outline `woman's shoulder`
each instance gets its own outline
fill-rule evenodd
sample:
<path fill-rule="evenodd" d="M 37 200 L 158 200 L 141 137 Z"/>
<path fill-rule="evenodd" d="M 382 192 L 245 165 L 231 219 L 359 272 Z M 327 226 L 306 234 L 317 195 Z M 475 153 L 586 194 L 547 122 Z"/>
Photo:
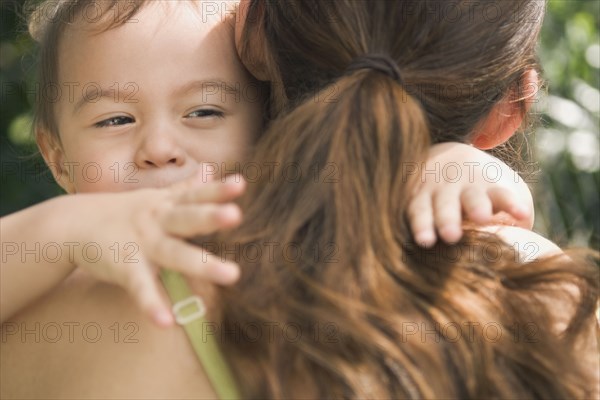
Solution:
<path fill-rule="evenodd" d="M 490 226 L 477 228 L 480 230 L 496 234 L 500 239 L 518 251 L 521 259 L 524 262 L 532 261 L 536 259 L 562 254 L 562 250 L 555 243 L 535 232 L 515 226 L 503 226 Z"/>
<path fill-rule="evenodd" d="M 97 281 L 81 272 L 74 272 L 63 284 L 12 319 L 2 325 L 2 350 L 0 354 L 1 398 L 146 398 L 215 398 L 214 394 L 183 330 L 178 326 L 170 328 L 159 328 L 139 310 L 127 293 L 118 287 Z"/>

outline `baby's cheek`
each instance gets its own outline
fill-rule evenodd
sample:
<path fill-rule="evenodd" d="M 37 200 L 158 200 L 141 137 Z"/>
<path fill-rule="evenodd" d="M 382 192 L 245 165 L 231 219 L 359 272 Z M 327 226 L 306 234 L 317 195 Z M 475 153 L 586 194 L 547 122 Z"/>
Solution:
<path fill-rule="evenodd" d="M 207 163 L 219 165 L 232 162 L 240 162 L 243 158 L 243 150 L 248 148 L 245 138 L 247 129 L 241 127 L 241 124 L 225 123 L 217 129 L 203 135 L 197 135 L 194 140 L 187 143 L 187 154 L 190 159 L 197 163 Z"/>
<path fill-rule="evenodd" d="M 93 182 L 83 179 L 75 183 L 77 193 L 82 193 L 105 192 L 118 192 L 126 190 L 118 185 L 116 185 L 112 182 L 97 181 Z"/>
<path fill-rule="evenodd" d="M 96 148 L 92 148 L 82 149 L 77 156 L 78 163 L 73 169 L 77 192 L 120 192 L 134 189 L 141 185 L 142 171 L 132 160 L 131 154 L 111 147 L 92 146 Z M 128 150 L 127 146 L 121 146 L 126 150 Z"/>

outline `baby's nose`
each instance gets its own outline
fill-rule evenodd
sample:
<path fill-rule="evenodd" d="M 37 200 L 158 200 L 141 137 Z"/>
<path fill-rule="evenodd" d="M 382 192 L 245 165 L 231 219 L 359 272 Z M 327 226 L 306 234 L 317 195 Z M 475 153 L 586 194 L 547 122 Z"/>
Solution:
<path fill-rule="evenodd" d="M 185 163 L 185 152 L 173 137 L 166 134 L 161 135 L 153 135 L 145 138 L 137 150 L 135 163 L 141 168 L 160 168 L 168 165 L 181 166 Z"/>

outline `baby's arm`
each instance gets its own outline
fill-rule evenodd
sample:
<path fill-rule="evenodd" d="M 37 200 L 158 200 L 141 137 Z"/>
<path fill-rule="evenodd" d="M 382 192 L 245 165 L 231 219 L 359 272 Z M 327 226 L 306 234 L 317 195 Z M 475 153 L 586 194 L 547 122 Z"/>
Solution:
<path fill-rule="evenodd" d="M 0 271 L 0 322 L 4 321 L 58 284 L 78 266 L 98 278 L 121 286 L 131 294 L 142 309 L 161 325 L 171 325 L 173 320 L 168 301 L 157 279 L 159 267 L 172 269 L 193 277 L 197 277 L 221 284 L 232 284 L 239 275 L 238 267 L 185 242 L 185 238 L 212 233 L 216 230 L 234 226 L 242 220 L 240 210 L 235 204 L 225 204 L 244 192 L 244 181 L 238 176 L 232 176 L 224 183 L 183 182 L 168 188 L 158 189 L 142 189 L 119 193 L 64 195 L 0 219 L 2 250 L 2 261 Z"/>
<path fill-rule="evenodd" d="M 427 162 L 420 167 L 421 184 L 411 200 L 408 211 L 408 215 L 415 240 L 419 245 L 430 246 L 437 240 L 436 231 L 444 241 L 452 243 L 458 241 L 462 235 L 462 223 L 463 217 L 477 224 L 509 224 L 528 229 L 532 229 L 534 212 L 533 201 L 529 188 L 516 172 L 501 161 L 490 155 L 469 145 L 457 143 L 441 143 L 431 147 Z"/>
<path fill-rule="evenodd" d="M 0 271 L 0 322 L 4 322 L 20 309 L 51 289 L 69 275 L 75 267 L 74 263 L 69 261 L 69 253 L 65 246 L 69 246 L 70 240 L 62 228 L 66 220 L 73 216 L 64 201 L 65 195 L 28 208 L 0 219 L 0 231 L 2 251 L 2 259 Z"/>

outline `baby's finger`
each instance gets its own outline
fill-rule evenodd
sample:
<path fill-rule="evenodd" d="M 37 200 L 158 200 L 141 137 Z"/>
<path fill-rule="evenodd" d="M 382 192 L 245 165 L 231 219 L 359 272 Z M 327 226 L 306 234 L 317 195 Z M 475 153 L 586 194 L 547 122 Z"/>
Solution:
<path fill-rule="evenodd" d="M 161 326 L 167 327 L 173 325 L 174 319 L 164 295 L 161 295 L 161 290 L 156 277 L 151 267 L 144 263 L 137 263 L 133 269 L 131 265 L 125 265 L 121 267 L 128 269 L 128 273 L 125 282 L 125 288 L 133 297 L 144 313 L 150 316 L 154 322 Z"/>
<path fill-rule="evenodd" d="M 222 260 L 211 254 L 204 248 L 186 243 L 182 240 L 167 236 L 160 239 L 156 245 L 152 247 L 149 257 L 152 261 L 161 267 L 178 271 L 191 277 L 196 277 L 216 283 L 224 285 L 233 284 L 239 277 L 240 273 L 239 268 L 236 264 Z"/>
<path fill-rule="evenodd" d="M 202 173 L 202 171 L 197 171 L 196 173 L 188 178 L 181 181 L 175 183 L 168 187 L 172 192 L 177 193 L 181 193 L 192 188 L 197 186 L 206 184 L 212 181 L 213 179 L 212 175 L 207 176 Z"/>
<path fill-rule="evenodd" d="M 221 284 L 233 284 L 239 277 L 239 267 L 235 264 L 228 262 L 222 262 L 210 254 L 203 248 L 186 243 L 184 240 L 165 234 L 160 224 L 151 216 L 144 218 L 144 214 L 140 213 L 136 219 L 137 228 L 143 248 L 144 253 L 149 260 L 160 267 L 175 270 L 192 277 L 197 277 Z"/>
<path fill-rule="evenodd" d="M 232 227 L 240 223 L 242 219 L 242 215 L 241 211 L 237 205 L 231 203 L 223 205 L 217 204 L 185 205 L 178 205 L 161 217 L 163 229 L 168 233 L 180 237 L 191 237 L 197 235 L 204 235 L 212 233 L 220 229 Z"/>
<path fill-rule="evenodd" d="M 491 219 L 493 214 L 492 210 L 493 208 L 492 203 L 486 191 L 481 188 L 471 187 L 463 191 L 460 198 L 463 210 L 469 220 L 475 223 L 482 224 L 489 222 Z"/>
<path fill-rule="evenodd" d="M 519 203 L 519 200 L 514 192 L 500 187 L 493 187 L 488 190 L 488 194 L 493 206 L 494 213 L 505 212 L 509 214 L 518 220 L 523 220 L 529 218 L 529 211 Z"/>
<path fill-rule="evenodd" d="M 187 190 L 195 186 L 196 186 L 214 181 L 214 172 L 210 166 L 206 164 L 201 164 L 197 171 L 191 176 L 184 180 L 176 183 L 170 186 L 169 188 L 178 191 L 183 190 Z"/>
<path fill-rule="evenodd" d="M 216 181 L 196 187 L 186 188 L 186 189 L 174 191 L 174 197 L 175 201 L 181 203 L 228 202 L 238 197 L 244 192 L 246 185 L 245 180 L 239 175 L 231 175 L 226 178 L 225 182 L 220 182 Z"/>
<path fill-rule="evenodd" d="M 446 243 L 455 243 L 462 237 L 462 229 L 461 225 L 462 217 L 462 211 L 458 193 L 449 190 L 445 190 L 434 197 L 433 202 L 434 209 L 435 225 L 440 236 Z"/>
<path fill-rule="evenodd" d="M 419 246 L 429 247 L 435 244 L 436 238 L 434 227 L 433 211 L 432 207 L 430 194 L 426 192 L 421 192 L 412 199 L 408 207 L 408 217 L 415 241 Z"/>

